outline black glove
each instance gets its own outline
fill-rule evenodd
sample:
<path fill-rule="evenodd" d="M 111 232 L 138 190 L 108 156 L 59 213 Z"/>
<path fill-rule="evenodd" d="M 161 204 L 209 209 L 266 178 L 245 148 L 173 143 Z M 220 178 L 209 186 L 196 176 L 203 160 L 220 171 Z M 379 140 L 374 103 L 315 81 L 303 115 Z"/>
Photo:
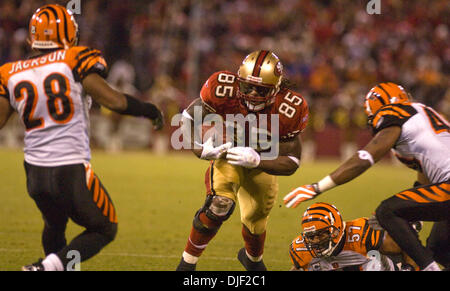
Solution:
<path fill-rule="evenodd" d="M 143 102 L 127 94 L 125 94 L 127 101 L 127 108 L 119 113 L 138 117 L 142 116 L 151 119 L 155 130 L 159 130 L 163 127 L 164 123 L 164 119 L 163 114 L 154 104 L 147 102 Z"/>
<path fill-rule="evenodd" d="M 164 125 L 164 117 L 163 113 L 159 110 L 158 110 L 156 118 L 152 119 L 152 122 L 154 130 L 158 130 L 157 131 L 162 129 Z"/>

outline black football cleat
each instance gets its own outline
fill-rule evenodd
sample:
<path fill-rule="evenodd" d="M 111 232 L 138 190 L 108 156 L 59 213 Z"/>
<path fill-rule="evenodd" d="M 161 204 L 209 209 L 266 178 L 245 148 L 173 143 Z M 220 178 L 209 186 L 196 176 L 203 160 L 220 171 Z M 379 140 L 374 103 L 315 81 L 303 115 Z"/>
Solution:
<path fill-rule="evenodd" d="M 196 264 L 192 264 L 185 262 L 183 258 L 181 258 L 181 260 L 179 264 L 176 269 L 176 271 L 195 271 L 196 269 Z"/>
<path fill-rule="evenodd" d="M 45 269 L 43 265 L 42 264 L 42 259 L 39 259 L 38 262 L 34 263 L 30 265 L 27 265 L 22 267 L 22 271 L 45 271 Z"/>
<path fill-rule="evenodd" d="M 246 252 L 245 248 L 243 248 L 239 250 L 237 258 L 247 271 L 267 271 L 267 269 L 265 265 L 262 260 L 258 262 L 254 262 L 250 260 L 246 254 Z"/>

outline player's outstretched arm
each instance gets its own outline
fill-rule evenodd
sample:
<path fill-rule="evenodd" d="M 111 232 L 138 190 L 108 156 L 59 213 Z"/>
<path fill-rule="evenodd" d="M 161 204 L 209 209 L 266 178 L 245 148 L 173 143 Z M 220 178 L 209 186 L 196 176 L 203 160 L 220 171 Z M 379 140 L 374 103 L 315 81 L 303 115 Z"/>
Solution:
<path fill-rule="evenodd" d="M 156 130 L 163 128 L 163 117 L 162 113 L 154 104 L 147 102 L 143 102 L 131 96 L 122 93 L 112 88 L 100 75 L 93 73 L 85 77 L 82 82 L 83 87 L 85 90 L 96 102 L 105 107 L 120 114 L 129 115 L 139 117 L 145 117 L 151 119 Z"/>
<path fill-rule="evenodd" d="M 301 186 L 288 193 L 284 198 L 285 207 L 294 208 L 302 202 L 312 199 L 319 194 L 331 189 L 338 185 L 346 183 L 352 180 L 360 175 L 385 156 L 392 148 L 400 136 L 401 132 L 401 127 L 395 126 L 391 126 L 379 131 L 367 145 L 361 150 L 356 153 L 333 172 L 318 182 Z"/>

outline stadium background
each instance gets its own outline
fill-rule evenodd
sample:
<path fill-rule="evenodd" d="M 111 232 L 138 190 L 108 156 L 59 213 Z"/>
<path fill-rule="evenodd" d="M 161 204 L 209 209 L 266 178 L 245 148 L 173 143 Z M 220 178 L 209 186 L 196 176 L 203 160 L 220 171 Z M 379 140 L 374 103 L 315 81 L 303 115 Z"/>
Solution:
<path fill-rule="evenodd" d="M 285 76 L 293 82 L 308 101 L 312 115 L 304 135 L 303 167 L 292 177 L 280 178 L 280 196 L 295 186 L 317 180 L 335 168 L 338 162 L 366 143 L 369 137 L 361 102 L 369 89 L 379 81 L 392 81 L 403 85 L 416 100 L 432 106 L 450 118 L 449 64 L 450 58 L 448 19 L 450 4 L 446 0 L 421 1 L 381 0 L 381 14 L 367 14 L 366 0 L 276 1 L 255 1 L 241 0 L 179 1 L 81 0 L 81 14 L 76 16 L 81 32 L 80 44 L 102 50 L 110 67 L 109 82 L 121 90 L 158 104 L 164 110 L 168 125 L 173 114 L 179 113 L 197 96 L 202 85 L 209 75 L 217 70 L 236 71 L 244 56 L 255 49 L 271 49 L 282 59 Z M 153 132 L 149 123 L 143 120 L 121 117 L 94 105 L 91 110 L 93 166 L 106 185 L 118 208 L 120 223 L 118 238 L 102 254 L 83 265 L 83 269 L 170 270 L 175 268 L 185 244 L 194 212 L 203 202 L 203 173 L 207 165 L 187 153 L 172 151 L 169 134 L 176 128 L 169 126 L 161 133 Z M 0 196 L 0 269 L 13 270 L 42 256 L 39 242 L 42 223 L 33 203 L 27 196 L 21 151 L 23 132 L 15 115 L 0 133 L 0 169 L 3 192 Z M 357 180 L 328 194 L 322 199 L 336 204 L 346 220 L 370 215 L 381 200 L 413 184 L 414 172 L 398 166 L 390 157 Z M 45 3 L 59 3 L 65 6 L 68 1 L 0 0 L 0 63 L 17 60 L 29 54 L 26 41 L 28 21 L 35 9 Z M 266 257 L 268 268 L 285 271 L 290 265 L 286 247 L 299 230 L 298 220 L 305 207 L 293 211 L 283 208 L 280 197 L 269 224 Z M 236 213 L 208 248 L 199 264 L 199 270 L 241 270 L 234 257 L 241 244 L 239 218 Z M 79 230 L 70 224 L 68 238 Z M 429 228 L 426 224 L 423 237 Z"/>

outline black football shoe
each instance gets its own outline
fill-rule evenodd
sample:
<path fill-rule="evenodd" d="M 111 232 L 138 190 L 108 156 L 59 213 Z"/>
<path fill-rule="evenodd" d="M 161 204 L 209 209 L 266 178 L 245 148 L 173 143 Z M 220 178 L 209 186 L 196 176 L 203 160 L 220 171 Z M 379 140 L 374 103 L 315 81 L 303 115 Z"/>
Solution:
<path fill-rule="evenodd" d="M 42 264 L 42 259 L 39 259 L 38 262 L 28 265 L 22 267 L 22 271 L 45 271 L 45 269 L 43 265 Z"/>
<path fill-rule="evenodd" d="M 237 258 L 247 271 L 267 271 L 267 269 L 263 261 L 255 262 L 251 261 L 246 254 L 246 252 L 245 248 L 243 248 L 239 250 Z"/>
<path fill-rule="evenodd" d="M 196 264 L 193 264 L 187 263 L 182 257 L 181 260 L 179 264 L 176 269 L 176 271 L 195 271 L 196 269 Z"/>

